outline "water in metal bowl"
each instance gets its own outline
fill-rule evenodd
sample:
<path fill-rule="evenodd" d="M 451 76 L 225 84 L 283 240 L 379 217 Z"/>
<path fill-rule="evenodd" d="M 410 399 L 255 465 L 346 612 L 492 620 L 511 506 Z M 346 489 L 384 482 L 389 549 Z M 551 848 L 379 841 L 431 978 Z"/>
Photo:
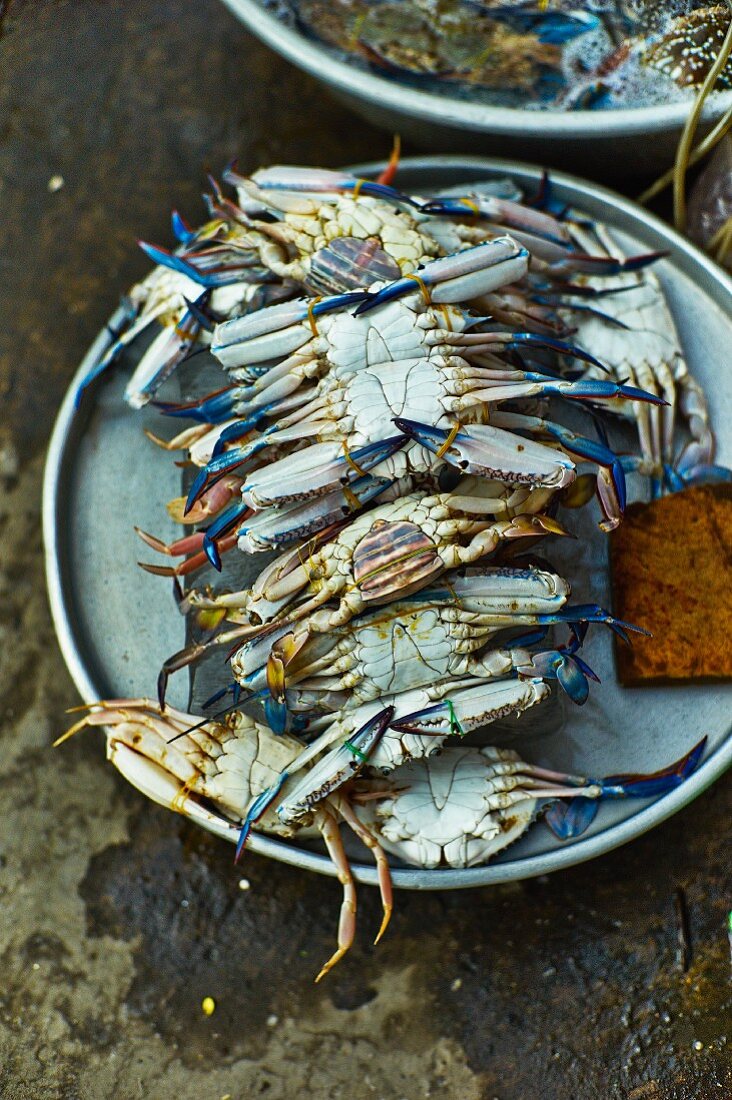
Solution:
<path fill-rule="evenodd" d="M 333 94 L 371 122 L 409 138 L 432 151 L 465 149 L 522 159 L 534 159 L 550 167 L 569 167 L 602 180 L 648 174 L 671 165 L 678 137 L 690 108 L 690 97 L 667 78 L 663 101 L 630 106 L 611 96 L 606 110 L 582 109 L 591 96 L 593 57 L 587 57 L 587 96 L 580 96 L 573 109 L 526 110 L 516 105 L 516 96 L 494 89 L 486 96 L 477 96 L 454 79 L 432 80 L 406 75 L 350 54 L 303 30 L 302 20 L 288 23 L 262 5 L 262 0 L 223 0 L 256 36 L 287 59 L 329 86 Z M 732 104 L 732 91 L 718 91 L 705 108 L 702 130 Z M 288 9 L 292 0 L 278 0 L 278 9 Z M 578 52 L 583 38 L 577 38 L 571 48 Z M 590 10 L 593 5 L 576 5 L 577 10 Z M 323 3 L 324 10 L 340 6 Z M 717 43 L 716 35 L 703 37 Z M 500 5 L 513 10 L 521 5 Z"/>

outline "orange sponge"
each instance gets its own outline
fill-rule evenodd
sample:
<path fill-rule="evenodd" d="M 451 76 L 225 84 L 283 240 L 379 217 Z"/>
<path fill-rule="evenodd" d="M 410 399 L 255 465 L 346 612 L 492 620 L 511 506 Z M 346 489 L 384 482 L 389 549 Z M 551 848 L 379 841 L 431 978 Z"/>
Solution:
<path fill-rule="evenodd" d="M 694 680 L 732 679 L 732 491 L 728 487 L 710 486 L 684 490 L 648 504 L 630 504 L 623 522 L 611 537 L 611 569 L 616 616 L 652 631 L 653 638 L 634 637 L 632 649 L 619 643 L 615 649 L 619 681 L 627 686 Z"/>

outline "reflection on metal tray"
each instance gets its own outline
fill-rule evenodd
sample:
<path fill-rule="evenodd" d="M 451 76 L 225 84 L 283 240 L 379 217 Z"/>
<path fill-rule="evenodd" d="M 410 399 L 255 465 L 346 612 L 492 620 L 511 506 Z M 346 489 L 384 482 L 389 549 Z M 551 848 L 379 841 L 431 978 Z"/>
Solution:
<path fill-rule="evenodd" d="M 168 583 L 137 568 L 141 546 L 132 529 L 135 523 L 168 540 L 178 531 L 165 513 L 164 502 L 182 492 L 180 473 L 168 454 L 147 443 L 141 429 L 160 420 L 154 412 L 132 413 L 121 400 L 127 372 L 123 364 L 103 378 L 77 415 L 73 411 L 73 384 L 60 411 L 49 451 L 44 491 L 44 526 L 50 599 L 60 644 L 78 689 L 87 701 L 110 695 L 153 694 L 160 662 L 185 643 L 185 624 L 176 609 Z M 732 685 L 621 690 L 615 681 L 609 632 L 595 632 L 587 644 L 588 660 L 603 680 L 583 708 L 567 707 L 536 712 L 537 730 L 522 719 L 512 731 L 504 730 L 533 762 L 588 774 L 652 770 L 682 755 L 704 733 L 709 739 L 706 758 L 695 774 L 674 792 L 648 804 L 634 801 L 605 804 L 589 831 L 578 841 L 563 845 L 539 825 L 489 865 L 462 870 L 394 868 L 395 885 L 415 889 L 464 887 L 533 876 L 587 860 L 643 833 L 693 799 L 732 762 Z M 709 395 L 721 462 L 732 464 L 732 391 L 718 383 L 728 368 L 727 351 L 732 344 L 732 283 L 716 266 L 661 223 L 618 196 L 558 173 L 555 178 L 556 196 L 610 225 L 628 251 L 669 250 L 670 256 L 655 267 L 676 317 L 687 362 Z M 571 517 L 578 541 L 559 540 L 541 550 L 573 583 L 573 599 L 610 604 L 606 546 L 591 506 Z M 496 161 L 439 157 L 404 161 L 399 184 L 406 189 L 427 189 L 509 174 L 528 191 L 535 190 L 541 174 L 536 168 Z M 253 849 L 301 867 L 334 874 L 331 862 L 317 851 L 260 836 L 252 837 Z M 264 561 L 238 558 L 237 584 L 259 571 Z M 179 673 L 171 682 L 171 701 L 187 705 L 186 676 Z M 95 342 L 77 377 L 81 377 L 109 343 L 106 331 Z M 193 683 L 194 705 L 211 693 L 202 669 Z M 361 862 L 353 868 L 358 880 L 375 883 L 375 868 Z M 361 166 L 355 170 L 365 176 L 381 166 Z M 223 654 L 215 658 L 221 676 Z"/>

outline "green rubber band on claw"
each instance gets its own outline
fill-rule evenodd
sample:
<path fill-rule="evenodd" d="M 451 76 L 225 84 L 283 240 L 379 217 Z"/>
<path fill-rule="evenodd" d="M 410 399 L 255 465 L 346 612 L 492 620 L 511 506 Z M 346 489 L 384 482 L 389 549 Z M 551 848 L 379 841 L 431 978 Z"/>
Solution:
<path fill-rule="evenodd" d="M 360 750 L 354 746 L 350 740 L 348 740 L 343 743 L 345 748 L 352 753 L 352 755 L 362 763 L 367 762 L 367 756 Z"/>
<path fill-rule="evenodd" d="M 451 735 L 456 735 L 463 736 L 465 732 L 460 722 L 455 713 L 453 701 L 447 698 L 446 703 L 449 712 L 450 730 Z"/>

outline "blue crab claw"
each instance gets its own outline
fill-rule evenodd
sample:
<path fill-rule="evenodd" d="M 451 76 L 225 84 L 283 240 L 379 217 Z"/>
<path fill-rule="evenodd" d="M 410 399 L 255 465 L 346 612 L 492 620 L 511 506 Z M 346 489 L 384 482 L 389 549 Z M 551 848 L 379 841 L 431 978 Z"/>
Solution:
<path fill-rule="evenodd" d="M 207 699 L 202 705 L 202 709 L 206 710 L 209 709 L 222 699 L 231 693 L 233 706 L 237 706 L 241 697 L 242 691 L 241 685 L 236 681 L 233 682 L 220 689 Z"/>
<path fill-rule="evenodd" d="M 74 398 L 74 408 L 79 409 L 84 391 L 110 366 L 128 343 L 148 324 L 147 320 L 135 322 L 137 307 L 132 304 L 129 299 L 123 296 L 120 306 L 124 314 L 118 326 L 106 326 L 111 342 L 105 352 L 91 369 L 79 385 Z"/>
<path fill-rule="evenodd" d="M 269 692 L 262 693 L 264 700 L 264 710 L 267 723 L 274 733 L 281 735 L 288 731 L 289 723 L 289 713 L 286 700 L 275 699 Z"/>
<path fill-rule="evenodd" d="M 609 369 L 593 356 L 582 348 L 559 339 L 526 332 L 506 334 L 505 346 L 512 350 L 522 347 L 532 346 L 554 351 L 565 356 L 583 361 L 601 370 L 605 373 L 610 373 Z"/>
<path fill-rule="evenodd" d="M 211 458 L 215 458 L 224 451 L 226 445 L 236 441 L 244 437 L 264 418 L 268 416 L 271 410 L 276 406 L 274 402 L 255 409 L 247 416 L 239 416 L 235 422 L 227 426 L 220 434 L 214 446 Z"/>
<path fill-rule="evenodd" d="M 484 196 L 476 194 L 464 197 L 447 197 L 430 200 L 422 205 L 420 212 L 440 217 L 454 216 L 484 219 L 500 225 L 510 230 L 527 233 L 565 249 L 571 247 L 571 240 L 565 227 L 554 218 L 544 213 L 534 210 L 514 201 L 493 196 Z"/>
<path fill-rule="evenodd" d="M 523 277 L 528 269 L 529 253 L 509 237 L 498 237 L 493 240 L 433 261 L 415 273 L 389 283 L 377 292 L 372 292 L 355 311 L 356 317 L 385 303 L 422 289 L 436 303 L 463 302 L 498 289 Z"/>
<path fill-rule="evenodd" d="M 727 484 L 732 483 L 732 472 L 729 468 L 713 464 L 701 464 L 688 468 L 675 468 L 668 465 L 664 467 L 665 481 L 672 492 L 678 491 L 691 486 L 719 484 Z"/>
<path fill-rule="evenodd" d="M 609 481 L 605 488 L 606 493 L 612 493 L 617 510 L 621 516 L 625 509 L 627 498 L 625 477 L 621 461 L 615 453 L 602 442 L 578 435 L 556 424 L 544 423 L 544 430 L 559 442 L 566 450 L 580 458 L 594 463 L 608 471 Z M 605 509 L 610 512 L 612 508 Z"/>
<path fill-rule="evenodd" d="M 349 452 L 336 443 L 314 444 L 294 454 L 259 467 L 242 489 L 242 496 L 255 510 L 282 504 L 292 493 L 292 478 L 296 479 L 301 499 L 322 495 L 356 482 L 365 483 L 364 475 L 401 449 L 406 441 L 403 434 L 376 441 Z"/>
<path fill-rule="evenodd" d="M 211 459 L 209 463 L 198 472 L 190 488 L 183 515 L 187 515 L 204 491 L 245 462 L 259 451 L 267 446 L 266 432 L 246 447 L 236 448 L 224 452 Z"/>
<path fill-rule="evenodd" d="M 564 220 L 571 208 L 568 204 L 556 199 L 554 184 L 548 171 L 544 168 L 536 194 L 526 200 L 527 205 L 533 208 L 550 212 L 559 220 Z"/>
<path fill-rule="evenodd" d="M 186 276 L 203 287 L 212 289 L 240 282 L 245 278 L 240 265 L 230 270 L 222 269 L 207 272 L 197 267 L 180 256 L 161 246 L 157 246 L 141 240 L 137 244 L 154 263 L 168 268 Z"/>
<path fill-rule="evenodd" d="M 665 399 L 641 389 L 627 385 L 604 380 L 590 379 L 568 382 L 562 379 L 555 380 L 553 384 L 551 379 L 546 382 L 545 392 L 553 393 L 575 400 L 604 400 L 621 399 L 641 402 L 662 406 L 669 404 Z M 538 380 L 543 380 L 544 376 L 538 374 L 534 376 L 530 372 L 525 372 L 528 381 L 534 377 Z"/>
<path fill-rule="evenodd" d="M 181 244 L 186 245 L 195 240 L 197 234 L 190 226 L 178 211 L 174 209 L 171 213 L 171 221 L 173 234 Z"/>
<path fill-rule="evenodd" d="M 210 525 L 204 534 L 202 548 L 210 562 L 217 571 L 221 571 L 221 558 L 215 540 L 229 532 L 244 518 L 249 514 L 249 509 L 243 502 L 238 501 L 224 509 Z"/>
<path fill-rule="evenodd" d="M 644 628 L 616 618 L 604 608 L 597 604 L 568 605 L 555 612 L 537 616 L 538 622 L 548 625 L 555 625 L 561 623 L 568 623 L 578 636 L 579 643 L 583 638 L 588 624 L 603 624 L 607 626 L 623 640 L 626 644 L 630 644 L 628 631 L 650 637 L 650 632 Z"/>
<path fill-rule="evenodd" d="M 269 807 L 273 803 L 289 776 L 288 772 L 283 771 L 273 785 L 267 788 L 258 795 L 251 804 L 243 821 L 237 844 L 234 860 L 236 864 L 240 858 L 253 825 L 261 818 Z"/>
<path fill-rule="evenodd" d="M 584 670 L 576 660 L 567 655 L 560 655 L 560 659 L 556 666 L 556 678 L 562 688 L 572 701 L 578 705 L 584 705 L 589 695 L 589 687 L 588 678 Z M 593 673 L 592 678 L 598 682 L 597 676 Z"/>
<path fill-rule="evenodd" d="M 274 166 L 256 171 L 249 182 L 229 168 L 222 174 L 225 180 L 240 188 L 250 182 L 256 190 L 265 193 L 309 197 L 320 195 L 355 192 L 359 195 L 366 195 L 380 198 L 395 205 L 410 208 L 419 207 L 419 203 L 409 196 L 386 184 L 367 179 L 360 179 L 349 174 L 333 170 L 294 166 Z"/>
<path fill-rule="evenodd" d="M 651 798 L 663 795 L 681 785 L 696 769 L 706 746 L 707 738 L 703 737 L 688 754 L 664 769 L 648 774 L 627 774 L 611 776 L 600 780 L 574 780 L 578 783 L 597 787 L 599 792 L 593 797 L 581 796 L 553 803 L 545 813 L 545 820 L 554 834 L 561 840 L 571 839 L 582 834 L 595 818 L 600 801 L 604 799 L 639 798 Z"/>
<path fill-rule="evenodd" d="M 556 650 L 545 650 L 534 655 L 530 664 L 518 669 L 519 678 L 532 678 L 538 676 L 546 680 L 556 680 L 574 703 L 582 706 L 589 696 L 589 680 L 600 682 L 597 676 L 589 666 L 566 648 L 561 648 Z"/>
<path fill-rule="evenodd" d="M 299 298 L 274 304 L 265 309 L 253 310 L 242 316 L 222 321 L 215 328 L 211 351 L 226 369 L 248 366 L 274 359 L 281 360 L 304 345 L 312 336 L 309 325 L 304 332 L 302 323 L 332 312 L 359 304 L 368 297 L 368 291 L 360 290 L 329 296 L 320 300 Z"/>
<path fill-rule="evenodd" d="M 139 240 L 138 245 L 148 257 L 155 263 L 187 276 L 194 281 L 204 286 L 213 286 L 217 284 L 207 282 L 207 276 L 177 254 L 163 247 Z"/>
<path fill-rule="evenodd" d="M 464 425 L 456 431 L 437 427 L 400 417 L 394 420 L 396 427 L 449 464 L 465 473 L 501 479 L 511 483 L 563 488 L 574 480 L 575 469 L 573 461 L 554 449 L 529 440 L 520 440 L 512 433 L 490 425 Z"/>
<path fill-rule="evenodd" d="M 368 762 L 368 758 L 391 724 L 395 712 L 393 706 L 387 706 L 372 717 L 344 742 L 328 752 L 314 764 L 276 809 L 276 813 L 285 824 L 294 823 L 300 819 L 319 802 L 356 775 Z M 306 748 L 290 767 L 290 775 L 297 769 L 299 761 L 313 754 Z"/>
<path fill-rule="evenodd" d="M 221 423 L 231 418 L 233 411 L 233 407 L 237 401 L 237 387 L 227 386 L 203 398 L 192 402 L 178 403 L 156 401 L 152 403 L 165 415 L 173 417 L 188 418 L 200 423 L 209 424 Z"/>
<path fill-rule="evenodd" d="M 205 331 L 210 332 L 214 330 L 216 322 L 214 318 L 203 308 L 201 303 L 205 301 L 205 292 L 200 298 L 194 301 L 184 297 L 189 312 L 197 322 Z"/>
<path fill-rule="evenodd" d="M 661 250 L 626 258 L 596 256 L 580 253 L 570 253 L 566 259 L 554 260 L 548 265 L 553 273 L 562 274 L 571 272 L 590 275 L 607 276 L 634 272 L 654 263 L 659 259 L 668 256 L 668 251 Z"/>

